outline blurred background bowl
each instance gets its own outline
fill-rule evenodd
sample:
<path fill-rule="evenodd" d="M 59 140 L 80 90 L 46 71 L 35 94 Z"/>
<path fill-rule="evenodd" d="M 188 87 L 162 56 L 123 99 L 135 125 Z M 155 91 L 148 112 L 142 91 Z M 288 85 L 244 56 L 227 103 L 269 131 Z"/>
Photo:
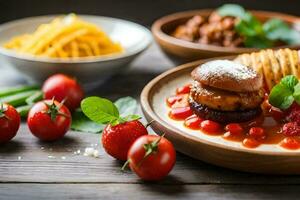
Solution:
<path fill-rule="evenodd" d="M 233 55 L 250 52 L 259 50 L 255 48 L 231 47 L 225 47 L 213 45 L 208 45 L 191 42 L 176 38 L 171 35 L 178 26 L 183 24 L 196 15 L 199 15 L 204 17 L 208 17 L 214 10 L 210 9 L 204 9 L 202 10 L 197 10 L 180 12 L 163 17 L 155 21 L 152 27 L 152 32 L 155 39 L 162 49 L 176 64 L 180 64 L 200 59 L 213 57 Z M 275 12 L 261 11 L 256 11 L 250 10 L 251 13 L 263 22 L 269 19 L 275 18 L 280 19 L 288 23 L 296 29 L 299 30 L 298 28 L 300 20 L 300 18 L 295 16 Z M 278 46 L 274 48 L 282 48 L 287 47 L 293 49 L 299 49 L 300 45 L 289 45 L 284 46 Z"/>
<path fill-rule="evenodd" d="M 46 58 L 20 54 L 2 47 L 4 43 L 13 37 L 21 34 L 34 32 L 37 27 L 43 23 L 47 23 L 59 15 L 53 15 L 49 16 L 42 16 L 26 18 L 9 22 L 0 26 L 0 61 L 2 65 L 13 68 L 23 76 L 30 82 L 41 83 L 49 76 L 56 73 L 64 73 L 76 77 L 83 85 L 87 89 L 93 88 L 101 83 L 115 73 L 125 70 L 129 63 L 148 47 L 152 41 L 151 33 L 147 28 L 132 22 L 114 18 L 98 16 L 84 15 L 79 15 L 82 19 L 100 26 L 110 37 L 113 41 L 121 43 L 121 44 L 125 50 L 122 54 L 109 55 L 105 56 L 73 59 Z"/>

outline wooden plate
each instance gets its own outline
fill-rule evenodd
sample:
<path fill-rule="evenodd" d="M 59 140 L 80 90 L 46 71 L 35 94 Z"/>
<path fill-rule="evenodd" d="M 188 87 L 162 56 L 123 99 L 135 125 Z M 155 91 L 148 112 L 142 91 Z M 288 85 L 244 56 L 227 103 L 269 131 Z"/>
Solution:
<path fill-rule="evenodd" d="M 146 85 L 141 94 L 141 105 L 145 116 L 148 121 L 154 120 L 151 126 L 156 133 L 160 134 L 165 133 L 165 137 L 172 141 L 178 151 L 197 159 L 213 164 L 233 169 L 250 172 L 273 174 L 300 174 L 300 150 L 287 150 L 282 148 L 278 145 L 262 145 L 254 149 L 249 149 L 244 147 L 238 142 L 227 141 L 218 136 L 209 136 L 198 130 L 194 131 L 184 127 L 182 122 L 172 120 L 168 116 L 168 109 L 165 102 L 167 97 L 173 95 L 176 88 L 185 84 L 191 82 L 190 73 L 196 66 L 213 59 L 207 59 L 186 64 L 170 70 L 158 76 Z M 221 59 L 231 59 L 235 57 L 223 57 Z"/>
<path fill-rule="evenodd" d="M 210 9 L 202 9 L 200 10 L 184 11 L 165 16 L 155 21 L 152 27 L 152 32 L 155 39 L 167 56 L 171 57 L 173 62 L 174 61 L 177 63 L 184 63 L 194 61 L 200 59 L 223 56 L 235 55 L 236 54 L 247 53 L 260 50 L 255 48 L 235 47 L 224 47 L 212 45 L 197 44 L 197 43 L 185 41 L 171 36 L 171 34 L 178 26 L 183 24 L 189 19 L 196 15 L 199 15 L 204 17 L 208 17 L 214 10 Z M 299 23 L 300 19 L 299 17 L 286 14 L 282 13 L 263 11 L 253 10 L 249 11 L 261 21 L 265 21 L 269 19 L 276 18 L 280 19 L 288 23 L 297 30 L 298 30 L 297 24 Z M 279 47 L 273 47 L 276 48 L 285 48 L 298 49 L 300 45 L 287 45 Z"/>

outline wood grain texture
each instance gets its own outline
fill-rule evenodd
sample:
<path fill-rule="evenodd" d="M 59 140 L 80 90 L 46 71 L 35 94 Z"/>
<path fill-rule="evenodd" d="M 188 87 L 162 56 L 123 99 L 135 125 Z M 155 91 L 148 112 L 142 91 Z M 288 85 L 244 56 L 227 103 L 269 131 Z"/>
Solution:
<path fill-rule="evenodd" d="M 20 199 L 24 200 L 41 199 L 105 199 L 109 200 L 113 199 L 120 200 L 137 200 L 141 199 L 145 200 L 156 199 L 164 200 L 171 199 L 177 199 L 181 200 L 192 199 L 200 199 L 221 200 L 228 199 L 239 200 L 268 199 L 272 200 L 279 199 L 298 199 L 300 193 L 299 186 L 281 186 L 259 185 L 251 186 L 247 185 L 243 186 L 235 185 L 176 185 L 142 184 L 59 184 L 0 184 L 1 199 L 9 200 Z"/>
<path fill-rule="evenodd" d="M 40 142 L 30 134 L 26 126 L 23 125 L 18 135 L 12 142 L 0 147 L 0 182 L 5 183 L 141 183 L 143 182 L 130 171 L 122 172 L 121 169 L 122 163 L 115 160 L 107 155 L 99 144 L 100 156 L 100 158 L 96 158 L 86 157 L 82 155 L 85 147 L 89 147 L 92 144 L 98 144 L 100 136 L 96 134 L 73 132 L 69 132 L 63 140 L 52 143 L 46 143 Z M 230 170 L 210 165 L 193 159 L 178 153 L 175 167 L 169 176 L 159 184 L 173 185 L 190 184 L 270 184 L 278 185 L 283 184 L 296 184 L 300 183 L 300 177 L 296 176 L 292 177 L 288 176 L 268 176 L 244 173 Z M 73 151 L 81 150 L 81 155 L 74 155 Z M 48 158 L 48 156 L 55 156 L 55 158 Z M 20 155 L 22 160 L 17 160 Z M 64 155 L 65 160 L 61 159 Z"/>

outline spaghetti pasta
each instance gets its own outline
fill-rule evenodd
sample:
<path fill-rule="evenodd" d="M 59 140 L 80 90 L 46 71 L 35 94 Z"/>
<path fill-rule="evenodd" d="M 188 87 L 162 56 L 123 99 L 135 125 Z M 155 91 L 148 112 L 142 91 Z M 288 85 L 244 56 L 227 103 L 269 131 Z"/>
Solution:
<path fill-rule="evenodd" d="M 82 20 L 74 14 L 71 14 L 64 17 L 60 17 L 56 18 L 49 23 L 40 25 L 33 34 L 26 34 L 12 38 L 11 40 L 4 44 L 4 48 L 16 50 L 17 52 L 31 54 L 33 55 L 57 58 L 71 58 L 84 57 L 99 56 L 120 53 L 124 50 L 120 44 L 112 41 L 107 34 L 94 24 Z"/>

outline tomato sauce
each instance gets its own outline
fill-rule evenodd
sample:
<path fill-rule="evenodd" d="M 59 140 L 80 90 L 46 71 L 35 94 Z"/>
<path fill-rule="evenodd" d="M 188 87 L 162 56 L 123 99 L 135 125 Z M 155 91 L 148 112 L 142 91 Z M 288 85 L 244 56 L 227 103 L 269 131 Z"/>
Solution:
<path fill-rule="evenodd" d="M 232 132 L 228 131 L 225 124 L 220 124 L 216 122 L 209 120 L 202 119 L 194 114 L 189 107 L 188 99 L 189 97 L 189 85 L 186 85 L 177 89 L 175 95 L 167 98 L 167 105 L 170 109 L 169 116 L 172 120 L 182 121 L 184 126 L 192 130 L 201 130 L 201 133 L 208 134 L 206 135 L 221 136 L 225 140 L 236 142 L 240 142 L 244 147 L 249 148 L 255 148 L 263 144 L 277 144 L 286 149 L 293 150 L 300 149 L 300 137 L 288 137 L 282 134 L 282 128 L 283 124 L 278 121 L 278 113 L 274 114 L 274 110 L 270 110 L 265 106 L 269 103 L 265 102 L 261 105 L 264 112 L 262 115 L 251 121 L 242 123 L 237 123 L 243 128 L 239 131 Z"/>

